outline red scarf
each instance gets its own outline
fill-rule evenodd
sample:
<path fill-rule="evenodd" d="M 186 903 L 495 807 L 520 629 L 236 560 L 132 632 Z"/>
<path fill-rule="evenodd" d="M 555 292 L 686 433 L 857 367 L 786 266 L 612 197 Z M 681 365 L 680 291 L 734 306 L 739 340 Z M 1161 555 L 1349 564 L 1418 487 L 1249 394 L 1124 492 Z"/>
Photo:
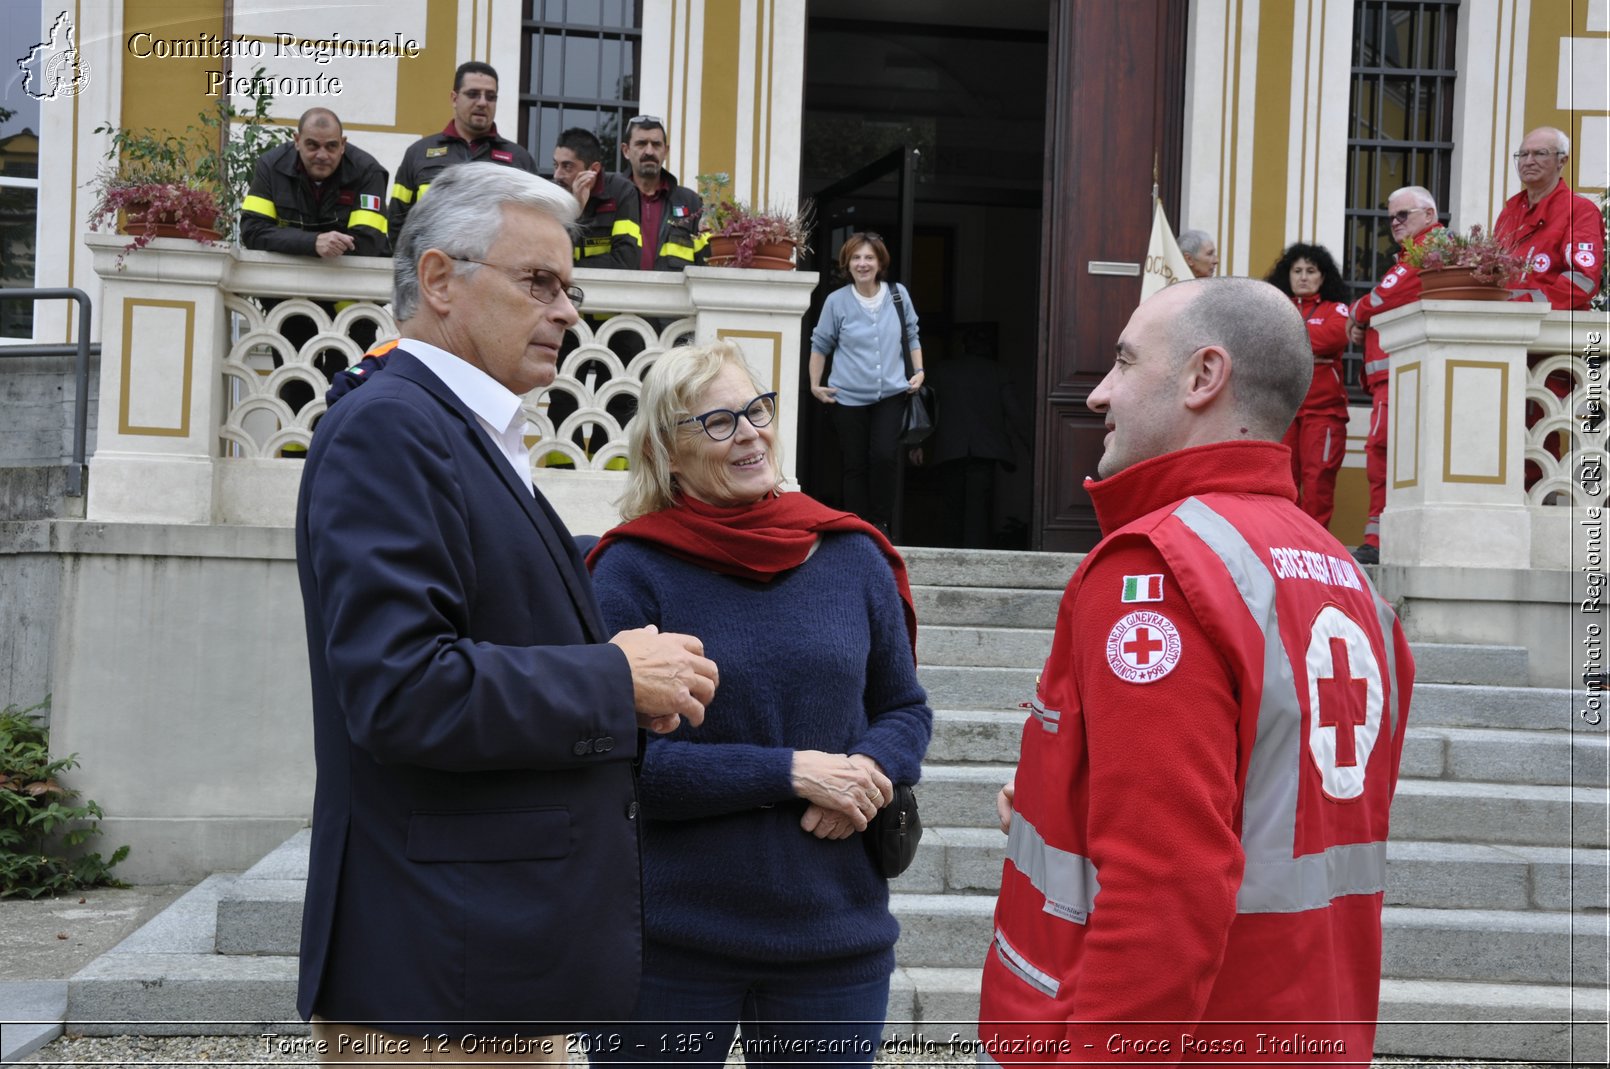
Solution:
<path fill-rule="evenodd" d="M 755 504 L 731 508 L 715 507 L 681 495 L 671 506 L 627 522 L 605 533 L 586 558 L 592 570 L 605 549 L 616 540 L 632 538 L 647 542 L 680 559 L 723 574 L 763 582 L 804 563 L 822 531 L 859 531 L 873 538 L 890 565 L 904 608 L 905 619 L 915 659 L 916 616 L 904 561 L 888 539 L 874 527 L 850 513 L 833 510 L 799 491 L 761 499 Z"/>

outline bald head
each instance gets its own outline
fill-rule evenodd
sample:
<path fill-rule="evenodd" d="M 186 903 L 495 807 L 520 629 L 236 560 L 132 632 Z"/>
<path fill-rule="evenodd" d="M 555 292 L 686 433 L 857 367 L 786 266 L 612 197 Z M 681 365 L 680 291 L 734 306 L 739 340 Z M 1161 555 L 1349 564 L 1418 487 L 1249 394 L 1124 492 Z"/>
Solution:
<path fill-rule="evenodd" d="M 1305 323 L 1290 299 L 1266 282 L 1233 277 L 1189 281 L 1171 286 L 1140 304 L 1119 338 L 1113 368 L 1090 395 L 1087 406 L 1104 416 L 1107 436 L 1097 474 L 1105 479 L 1139 462 L 1198 445 L 1245 439 L 1280 440 L 1308 390 L 1313 360 Z"/>
<path fill-rule="evenodd" d="M 345 152 L 346 141 L 340 121 L 333 111 L 320 107 L 305 111 L 299 121 L 296 146 L 303 170 L 317 183 L 329 178 L 339 168 Z"/>
<path fill-rule="evenodd" d="M 1194 350 L 1211 345 L 1223 347 L 1232 357 L 1231 398 L 1239 420 L 1247 426 L 1250 436 L 1277 440 L 1284 434 L 1308 390 L 1313 373 L 1313 356 L 1306 327 L 1292 300 L 1267 283 L 1253 279 L 1228 277 L 1198 280 L 1180 285 L 1182 305 L 1168 323 L 1177 362 L 1184 362 Z"/>

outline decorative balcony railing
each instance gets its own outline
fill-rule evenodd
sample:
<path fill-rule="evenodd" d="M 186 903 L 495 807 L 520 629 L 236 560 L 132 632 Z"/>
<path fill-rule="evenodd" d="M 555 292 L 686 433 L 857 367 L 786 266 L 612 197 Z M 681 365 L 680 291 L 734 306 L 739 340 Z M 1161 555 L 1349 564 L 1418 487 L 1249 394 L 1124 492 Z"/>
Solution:
<path fill-rule="evenodd" d="M 117 404 L 116 420 L 104 419 L 91 474 L 90 519 L 283 525 L 291 523 L 301 461 L 323 414 L 330 377 L 356 362 L 371 343 L 398 334 L 390 312 L 391 260 L 360 257 L 331 262 L 160 239 L 114 266 L 124 239 L 94 234 L 88 239 L 107 289 L 103 317 L 102 404 Z M 797 432 L 801 320 L 817 278 L 814 273 L 695 268 L 682 273 L 577 271 L 587 296 L 583 319 L 573 328 L 554 383 L 525 397 L 535 478 L 575 531 L 599 531 L 615 521 L 612 504 L 624 477 L 626 428 L 637 406 L 643 374 L 664 350 L 682 341 L 730 338 L 743 349 L 758 380 L 780 392 L 778 427 L 786 442 Z"/>

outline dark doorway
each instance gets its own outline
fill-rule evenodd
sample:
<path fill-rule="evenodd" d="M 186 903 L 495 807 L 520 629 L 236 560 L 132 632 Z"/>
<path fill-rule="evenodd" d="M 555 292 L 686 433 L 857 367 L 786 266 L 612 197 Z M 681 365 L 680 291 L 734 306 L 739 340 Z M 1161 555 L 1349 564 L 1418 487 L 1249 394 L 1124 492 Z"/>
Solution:
<path fill-rule="evenodd" d="M 909 278 L 891 272 L 912 294 L 931 382 L 939 394 L 939 430 L 924 451 L 923 465 L 907 465 L 900 542 L 910 545 L 1028 548 L 1034 507 L 1033 444 L 1038 354 L 1049 7 L 1041 0 L 1000 0 L 989 5 L 896 3 L 891 0 L 812 0 L 806 57 L 801 193 L 809 196 L 838 187 L 836 195 L 821 204 L 815 255 L 823 280 L 805 324 L 807 336 L 828 293 L 844 283 L 833 268 L 843 238 L 860 229 L 882 233 L 895 264 L 910 263 Z M 802 360 L 799 474 L 804 490 L 833 505 L 841 502 L 838 446 L 825 408 L 810 399 Z M 964 456 L 933 464 L 936 453 L 956 453 L 943 439 L 978 417 L 1009 424 L 1016 444 L 1012 460 L 967 464 Z M 844 180 L 903 147 L 915 151 L 909 249 L 901 247 L 901 186 L 895 170 L 846 191 Z M 978 375 L 999 383 L 999 398 L 978 396 Z M 970 525 L 955 493 L 960 486 L 972 487 L 960 502 L 974 510 Z M 964 388 L 946 393 L 947 364 Z"/>

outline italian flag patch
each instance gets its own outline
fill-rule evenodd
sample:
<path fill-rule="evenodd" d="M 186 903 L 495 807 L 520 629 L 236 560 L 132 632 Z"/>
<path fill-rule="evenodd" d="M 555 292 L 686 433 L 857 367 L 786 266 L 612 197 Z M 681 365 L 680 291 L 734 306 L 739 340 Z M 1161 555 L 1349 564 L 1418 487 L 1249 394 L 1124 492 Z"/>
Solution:
<path fill-rule="evenodd" d="M 382 209 L 381 202 L 381 198 L 375 195 L 359 194 L 359 209 L 378 212 Z"/>
<path fill-rule="evenodd" d="M 1121 602 L 1128 603 L 1161 602 L 1163 598 L 1162 582 L 1164 577 L 1160 574 L 1134 575 L 1125 576 L 1123 586 Z"/>

